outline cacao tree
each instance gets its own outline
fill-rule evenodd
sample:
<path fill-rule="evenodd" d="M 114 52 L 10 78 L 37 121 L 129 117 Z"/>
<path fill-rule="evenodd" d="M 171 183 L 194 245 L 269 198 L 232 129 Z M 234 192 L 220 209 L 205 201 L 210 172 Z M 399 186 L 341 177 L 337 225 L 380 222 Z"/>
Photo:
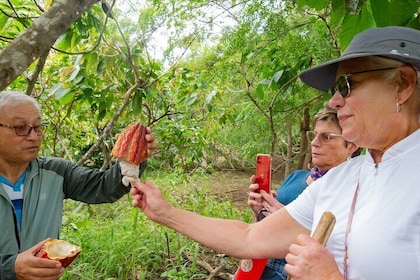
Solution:
<path fill-rule="evenodd" d="M 297 78 L 299 71 L 339 55 L 354 34 L 371 26 L 398 25 L 419 26 L 418 0 L 360 0 L 346 1 L 342 0 L 254 1 L 233 2 L 229 1 L 152 1 L 108 2 L 58 0 L 54 1 L 11 0 L 0 3 L 0 72 L 3 88 L 23 90 L 39 99 L 43 106 L 45 117 L 49 124 L 42 153 L 62 156 L 94 165 L 109 164 L 109 150 L 113 143 L 113 135 L 134 119 L 154 127 L 160 143 L 160 150 L 156 158 L 164 162 L 162 166 L 186 168 L 209 167 L 222 156 L 232 168 L 252 166 L 256 152 L 269 152 L 277 155 L 287 174 L 291 168 L 304 166 L 302 159 L 307 150 L 303 132 L 308 128 L 307 116 L 313 115 L 326 99 L 321 94 L 302 85 Z M 167 46 L 158 59 L 153 50 L 152 38 L 160 33 Z"/>

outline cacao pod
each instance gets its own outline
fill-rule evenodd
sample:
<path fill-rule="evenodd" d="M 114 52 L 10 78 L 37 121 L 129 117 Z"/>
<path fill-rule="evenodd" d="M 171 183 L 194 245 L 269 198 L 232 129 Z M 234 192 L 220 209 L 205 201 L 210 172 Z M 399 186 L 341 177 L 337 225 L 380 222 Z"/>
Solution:
<path fill-rule="evenodd" d="M 134 165 L 138 165 L 142 162 L 146 160 L 147 156 L 147 142 L 145 138 L 146 133 L 146 126 L 144 126 L 138 122 L 133 122 L 126 127 L 121 133 L 118 137 L 114 146 L 111 154 L 113 157 L 121 159 L 134 164 Z"/>
<path fill-rule="evenodd" d="M 81 248 L 63 240 L 53 239 L 52 240 L 46 241 L 36 255 L 36 256 L 53 260 L 57 260 L 61 262 L 62 266 L 65 268 L 70 265 L 73 261 L 79 254 L 82 250 Z"/>

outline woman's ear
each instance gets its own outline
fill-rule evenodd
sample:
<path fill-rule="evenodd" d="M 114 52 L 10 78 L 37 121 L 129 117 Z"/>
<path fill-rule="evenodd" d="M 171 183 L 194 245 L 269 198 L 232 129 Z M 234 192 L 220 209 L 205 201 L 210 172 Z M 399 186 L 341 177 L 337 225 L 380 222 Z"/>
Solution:
<path fill-rule="evenodd" d="M 397 80 L 399 86 L 398 95 L 398 102 L 402 104 L 403 103 L 408 100 L 410 96 L 416 92 L 417 82 L 417 71 L 412 67 L 408 65 L 403 66 L 399 67 L 398 72 L 399 70 L 399 76 Z"/>
<path fill-rule="evenodd" d="M 358 146 L 351 142 L 347 142 L 347 146 L 348 154 L 349 157 L 352 157 L 353 153 L 357 151 L 359 148 Z"/>

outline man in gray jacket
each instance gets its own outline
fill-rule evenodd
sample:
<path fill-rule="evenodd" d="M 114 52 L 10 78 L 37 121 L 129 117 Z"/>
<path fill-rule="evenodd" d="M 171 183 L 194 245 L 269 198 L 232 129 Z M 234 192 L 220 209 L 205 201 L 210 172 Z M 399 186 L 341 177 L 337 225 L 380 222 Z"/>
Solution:
<path fill-rule="evenodd" d="M 58 261 L 39 258 L 35 254 L 47 238 L 59 238 L 62 222 L 63 200 L 67 198 L 88 203 L 103 203 L 114 202 L 130 191 L 130 187 L 122 183 L 123 176 L 119 164 L 114 164 L 110 169 L 103 172 L 99 170 L 82 167 L 64 159 L 47 157 L 38 157 L 42 138 L 43 126 L 41 120 L 41 109 L 35 99 L 19 92 L 0 92 L 0 223 L 1 227 L 0 242 L 0 280 L 19 279 L 32 279 L 55 280 L 62 276 L 64 269 Z M 151 129 L 147 127 L 148 157 L 157 146 Z M 139 176 L 144 172 L 146 161 L 139 165 Z"/>

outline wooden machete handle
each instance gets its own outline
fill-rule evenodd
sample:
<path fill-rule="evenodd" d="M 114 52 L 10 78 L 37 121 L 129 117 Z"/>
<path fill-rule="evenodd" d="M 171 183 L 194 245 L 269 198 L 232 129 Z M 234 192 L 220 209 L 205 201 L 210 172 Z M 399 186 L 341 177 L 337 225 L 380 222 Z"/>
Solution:
<path fill-rule="evenodd" d="M 325 212 L 324 212 L 315 230 L 312 235 L 312 237 L 322 244 L 324 246 L 325 246 L 332 231 L 334 227 L 336 221 L 335 217 L 331 212 L 327 211 Z M 293 277 L 289 275 L 287 279 L 288 280 L 293 280 Z"/>

